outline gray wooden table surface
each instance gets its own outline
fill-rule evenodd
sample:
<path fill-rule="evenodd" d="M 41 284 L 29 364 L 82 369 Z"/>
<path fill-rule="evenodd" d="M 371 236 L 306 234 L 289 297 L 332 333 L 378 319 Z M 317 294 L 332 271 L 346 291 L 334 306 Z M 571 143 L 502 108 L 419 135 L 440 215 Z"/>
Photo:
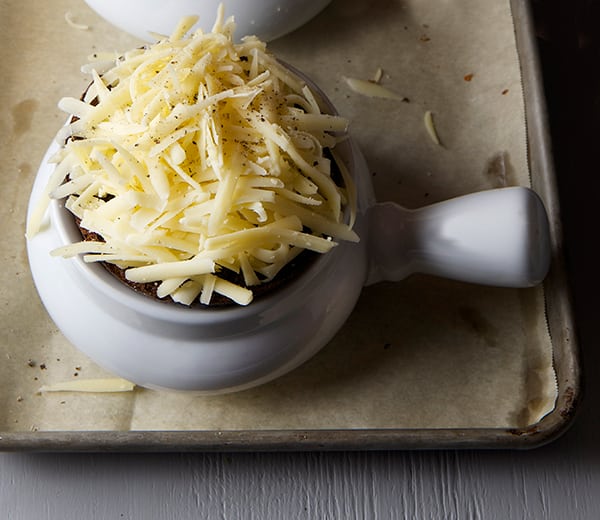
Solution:
<path fill-rule="evenodd" d="M 571 429 L 555 442 L 532 451 L 475 451 L 225 454 L 0 454 L 0 519 L 177 519 L 188 518 L 259 519 L 282 518 L 329 519 L 443 518 L 528 519 L 600 519 L 600 382 L 596 376 L 600 365 L 599 305 L 595 299 L 600 290 L 593 244 L 598 235 L 593 224 L 599 221 L 597 210 L 600 178 L 595 154 L 600 127 L 600 95 L 598 38 L 599 10 L 590 2 L 576 2 L 565 8 L 558 0 L 533 3 L 542 22 L 540 26 L 542 63 L 544 67 L 568 249 L 568 265 L 571 275 L 585 377 L 585 395 L 579 414 Z"/>

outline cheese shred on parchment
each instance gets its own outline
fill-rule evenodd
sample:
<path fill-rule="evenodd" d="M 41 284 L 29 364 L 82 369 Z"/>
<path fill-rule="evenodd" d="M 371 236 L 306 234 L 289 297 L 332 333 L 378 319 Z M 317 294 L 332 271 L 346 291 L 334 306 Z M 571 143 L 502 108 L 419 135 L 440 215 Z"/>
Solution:
<path fill-rule="evenodd" d="M 235 43 L 233 18 L 224 19 L 222 5 L 212 31 L 188 34 L 197 17 L 185 17 L 170 36 L 117 57 L 104 53 L 82 69 L 91 75 L 91 83 L 83 99 L 63 98 L 58 106 L 74 117 L 56 136 L 62 147 L 52 160 L 57 164 L 40 202 L 28 223 L 27 237 L 35 236 L 51 198 L 66 198 L 65 206 L 81 221 L 81 227 L 101 236 L 104 242 L 79 243 L 62 247 L 55 254 L 66 257 L 82 254 L 85 262 L 108 261 L 125 270 L 128 280 L 157 283 L 159 296 L 187 304 L 197 299 L 207 304 L 213 292 L 224 294 L 243 305 L 252 301 L 251 286 L 270 280 L 303 249 L 326 253 L 340 240 L 359 241 L 351 226 L 354 188 L 346 174 L 343 183 L 336 181 L 329 151 L 343 138 L 348 122 L 339 116 L 322 112 L 308 85 L 268 53 L 265 43 L 253 36 Z M 234 286 L 218 276 L 223 268 L 242 274 L 245 286 Z"/>
<path fill-rule="evenodd" d="M 441 142 L 438 135 L 433 119 L 433 115 L 431 111 L 426 111 L 424 115 L 424 124 L 427 132 L 432 141 L 437 145 L 441 146 Z"/>
<path fill-rule="evenodd" d="M 381 79 L 381 73 L 377 72 L 374 80 L 366 80 L 348 77 L 343 77 L 344 81 L 346 82 L 350 89 L 357 93 L 368 97 L 401 100 L 402 98 L 397 94 L 379 83 Z"/>
<path fill-rule="evenodd" d="M 126 392 L 131 391 L 135 388 L 135 384 L 120 378 L 101 378 L 97 379 L 88 379 L 65 381 L 43 386 L 39 388 L 39 393 L 60 392 L 72 392 L 107 393 Z"/>
<path fill-rule="evenodd" d="M 85 24 L 78 23 L 74 21 L 73 16 L 71 12 L 67 11 L 65 14 L 65 19 L 68 24 L 72 27 L 79 30 L 88 30 L 89 26 Z"/>

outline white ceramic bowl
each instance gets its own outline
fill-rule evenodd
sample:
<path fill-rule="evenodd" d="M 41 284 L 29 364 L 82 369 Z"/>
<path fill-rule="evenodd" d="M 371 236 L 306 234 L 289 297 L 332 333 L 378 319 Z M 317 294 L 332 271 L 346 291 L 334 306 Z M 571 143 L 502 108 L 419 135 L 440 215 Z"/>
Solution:
<path fill-rule="evenodd" d="M 145 387 L 212 393 L 236 391 L 269 381 L 295 368 L 314 355 L 333 337 L 349 316 L 364 285 L 384 279 L 399 280 L 417 271 L 478 283 L 518 287 L 526 287 L 540 283 L 548 270 L 550 251 L 546 213 L 540 200 L 532 190 L 518 187 L 480 192 L 416 210 L 407 210 L 393 203 L 375 203 L 369 171 L 355 143 L 350 138 L 336 148 L 351 172 L 357 187 L 358 211 L 355 229 L 361 238 L 359 243 L 343 243 L 321 257 L 289 285 L 259 298 L 246 307 L 210 308 L 191 308 L 159 302 L 136 293 L 109 274 L 101 265 L 84 263 L 79 257 L 69 260 L 49 256 L 49 252 L 59 246 L 79 241 L 80 237 L 71 215 L 58 200 L 53 203 L 41 232 L 27 242 L 32 274 L 42 301 L 58 327 L 75 346 L 109 371 Z M 36 178 L 31 197 L 30 212 L 53 169 L 46 159 L 56 151 L 57 145 L 51 145 Z"/>
<path fill-rule="evenodd" d="M 236 307 L 200 309 L 159 302 L 136 293 L 115 278 L 99 264 L 86 264 L 79 258 L 69 260 L 49 257 L 49 251 L 63 244 L 79 241 L 80 236 L 72 217 L 60 202 L 52 202 L 49 219 L 41 232 L 27 243 L 31 269 L 38 292 L 51 317 L 66 337 L 78 348 L 108 370 L 142 386 L 204 392 L 234 391 L 265 382 L 294 368 L 316 353 L 339 329 L 355 305 L 367 275 L 367 241 L 356 244 L 342 243 L 329 254 L 319 257 L 300 278 L 271 294 L 258 298 L 247 307 Z M 33 190 L 32 201 L 37 199 L 51 169 L 43 162 Z M 363 203 L 357 233 L 365 234 L 367 221 L 364 214 L 367 209 Z M 359 163 L 355 167 L 367 177 L 365 167 Z M 53 145 L 46 156 L 57 149 Z"/>
<path fill-rule="evenodd" d="M 220 0 L 85 0 L 88 5 L 102 17 L 115 26 L 142 40 L 151 41 L 149 31 L 169 35 L 182 17 L 189 15 L 199 15 L 200 19 L 196 26 L 208 31 L 212 28 Z M 255 35 L 264 41 L 270 41 L 293 31 L 310 20 L 329 4 L 331 0 L 228 0 L 224 3 L 226 16 L 234 15 L 237 24 L 236 37 L 240 38 L 246 35 Z"/>

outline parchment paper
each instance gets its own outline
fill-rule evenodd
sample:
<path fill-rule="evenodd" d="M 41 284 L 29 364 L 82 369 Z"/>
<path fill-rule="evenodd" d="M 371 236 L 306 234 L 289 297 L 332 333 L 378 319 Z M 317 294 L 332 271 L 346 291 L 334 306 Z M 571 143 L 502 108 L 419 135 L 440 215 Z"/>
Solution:
<path fill-rule="evenodd" d="M 109 376 L 70 345 L 52 323 L 35 292 L 27 262 L 24 234 L 26 208 L 33 179 L 45 150 L 65 118 L 55 105 L 65 95 L 78 95 L 87 83 L 79 69 L 89 54 L 99 50 L 125 51 L 141 43 L 105 23 L 82 2 L 71 0 L 0 2 L 0 100 L 5 115 L 0 119 L 2 198 L 0 209 L 3 240 L 0 301 L 0 431 L 59 430 L 236 430 L 306 428 L 434 428 L 521 427 L 534 423 L 553 408 L 556 395 L 551 342 L 547 331 L 542 288 L 519 290 L 482 287 L 417 275 L 398 283 L 382 283 L 366 288 L 346 325 L 325 349 L 299 369 L 265 386 L 232 395 L 201 397 L 139 389 L 121 394 L 37 393 L 40 386 L 61 381 Z M 351 131 L 367 158 L 379 200 L 394 200 L 408 207 L 417 207 L 464 193 L 499 186 L 529 184 L 525 119 L 517 51 L 508 0 L 404 1 L 335 0 L 322 14 L 298 31 L 270 44 L 270 49 L 316 81 L 351 124 Z M 404 101 L 366 98 L 350 91 L 341 76 L 370 79 L 380 66 L 384 73 L 381 83 L 404 97 Z M 422 124 L 425 110 L 432 110 L 442 146 L 433 143 Z M 90 28 L 82 31 L 67 23 L 65 13 Z"/>

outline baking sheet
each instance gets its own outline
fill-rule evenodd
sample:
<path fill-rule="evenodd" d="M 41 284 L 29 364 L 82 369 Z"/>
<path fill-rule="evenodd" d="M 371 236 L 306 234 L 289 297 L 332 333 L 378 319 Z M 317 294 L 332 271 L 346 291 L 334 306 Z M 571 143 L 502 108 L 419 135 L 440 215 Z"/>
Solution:
<path fill-rule="evenodd" d="M 2 58 L 0 99 L 9 112 L 1 121 L 5 204 L 0 208 L 3 242 L 0 389 L 0 430 L 6 446 L 33 446 L 37 439 L 61 441 L 62 445 L 105 443 L 109 446 L 165 442 L 182 447 L 209 445 L 280 446 L 300 431 L 325 432 L 332 446 L 342 446 L 340 432 L 363 430 L 372 436 L 361 437 L 364 447 L 378 437 L 390 443 L 392 432 L 420 432 L 423 446 L 443 446 L 440 432 L 455 432 L 462 442 L 476 443 L 482 430 L 493 430 L 526 432 L 563 403 L 556 371 L 557 338 L 550 336 L 546 314 L 547 288 L 519 290 L 482 287 L 417 275 L 399 283 L 383 283 L 365 288 L 353 314 L 334 340 L 304 366 L 267 385 L 232 395 L 200 397 L 138 389 L 122 394 L 38 394 L 40 386 L 61 381 L 108 376 L 69 344 L 51 322 L 37 297 L 28 268 L 23 233 L 29 192 L 38 164 L 65 116 L 56 109 L 58 98 L 82 92 L 87 80 L 77 71 L 88 55 L 99 50 L 128 50 L 140 42 L 109 26 L 81 2 L 56 0 L 44 3 L 7 1 L 1 2 Z M 378 200 L 393 200 L 407 207 L 417 207 L 472 191 L 501 186 L 538 184 L 542 190 L 552 181 L 531 170 L 522 76 L 510 3 L 492 0 L 375 2 L 335 0 L 321 15 L 295 33 L 269 44 L 272 51 L 314 79 L 351 123 L 351 131 L 367 158 Z M 364 98 L 348 90 L 342 76 L 371 78 L 379 67 L 384 71 L 382 83 L 406 99 L 402 101 Z M 432 110 L 443 146 L 432 143 L 423 124 L 424 111 Z M 115 436 L 110 432 L 205 432 L 199 436 Z M 571 352 L 560 350 L 560 361 L 570 362 L 571 391 L 577 392 Z M 563 301 L 551 311 L 559 322 L 570 309 Z M 89 29 L 79 30 L 66 22 L 66 12 Z M 556 298 L 563 285 L 550 286 Z M 69 433 L 59 438 L 46 432 Z M 89 432 L 106 432 L 90 439 Z"/>

